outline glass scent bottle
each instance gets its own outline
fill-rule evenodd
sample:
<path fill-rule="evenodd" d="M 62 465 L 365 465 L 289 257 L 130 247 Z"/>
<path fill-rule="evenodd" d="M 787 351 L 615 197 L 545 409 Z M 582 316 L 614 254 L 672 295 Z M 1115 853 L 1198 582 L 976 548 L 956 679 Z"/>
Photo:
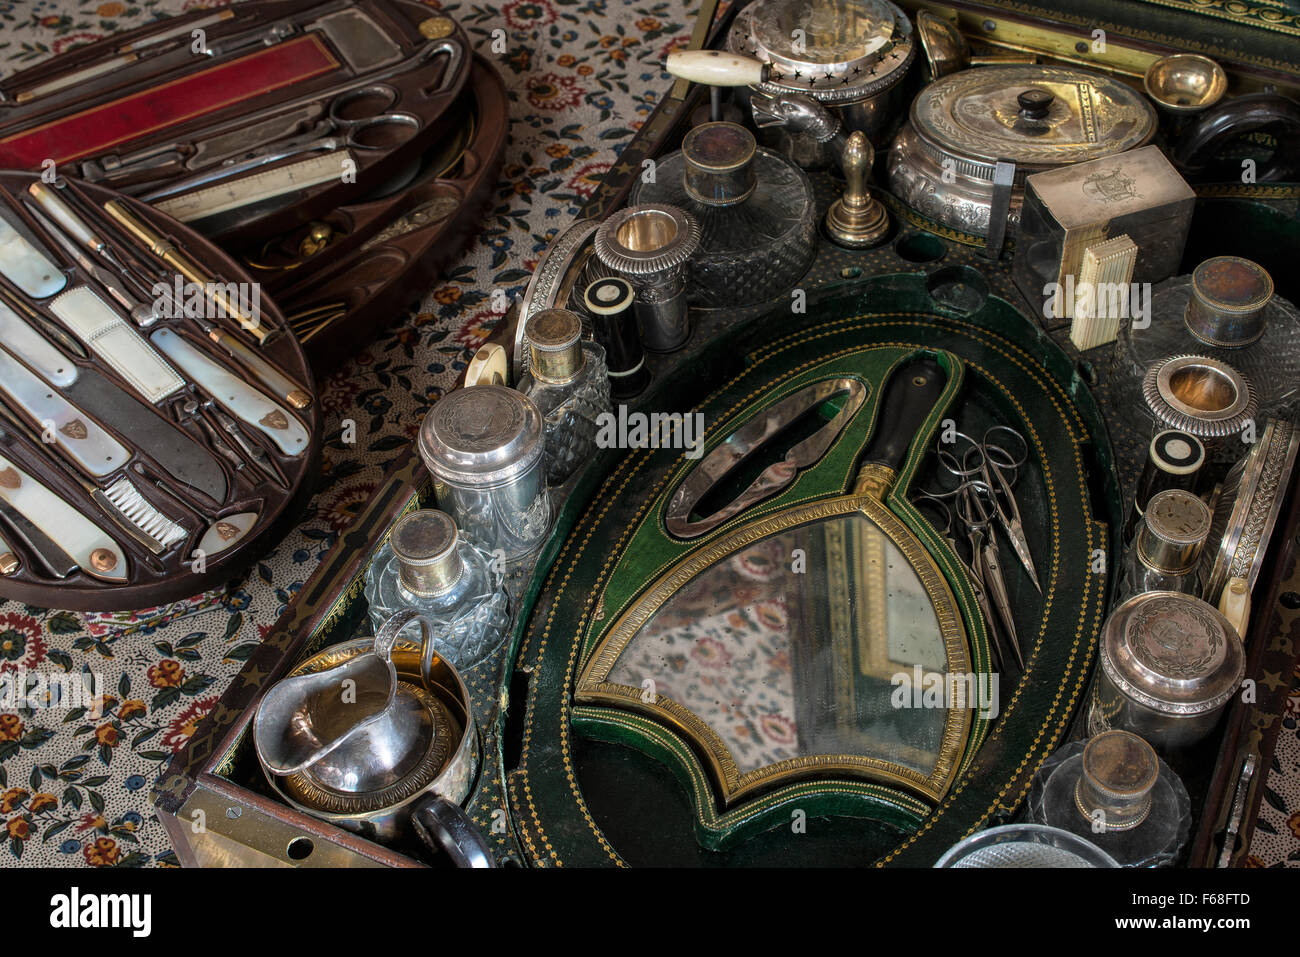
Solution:
<path fill-rule="evenodd" d="M 1258 400 L 1258 417 L 1290 417 L 1300 410 L 1300 309 L 1275 294 L 1271 276 L 1258 264 L 1238 257 L 1222 256 L 1205 260 L 1190 274 L 1161 282 L 1148 297 L 1149 316 L 1122 323 L 1113 356 L 1110 379 L 1116 409 L 1143 409 L 1142 386 L 1145 374 L 1153 364 L 1170 356 L 1189 355 L 1203 356 L 1229 364 L 1249 383 Z"/>
<path fill-rule="evenodd" d="M 1172 591 L 1199 596 L 1198 562 L 1211 528 L 1212 516 L 1209 507 L 1193 493 L 1180 489 L 1167 489 L 1151 497 L 1140 521 L 1134 540 L 1125 552 L 1116 603 L 1141 592 Z"/>
<path fill-rule="evenodd" d="M 752 134 L 742 126 L 725 121 L 700 124 L 686 134 L 681 150 L 664 157 L 657 165 L 652 183 L 641 177 L 632 191 L 631 203 L 665 203 L 683 209 L 700 224 L 700 246 L 686 265 L 690 303 L 706 307 L 731 307 L 768 302 L 793 287 L 811 265 L 816 249 L 815 199 L 809 179 L 798 167 L 781 155 L 758 147 Z"/>
<path fill-rule="evenodd" d="M 582 339 L 581 321 L 575 313 L 564 309 L 545 309 L 529 317 L 524 329 L 530 350 L 530 368 L 517 387 L 536 404 L 544 420 L 544 457 L 547 482 L 552 486 L 561 484 L 594 455 L 601 415 L 613 411 L 604 350 L 597 343 Z"/>
<path fill-rule="evenodd" d="M 1050 756 L 1042 765 L 1031 784 L 1028 806 L 1029 822 L 1065 829 L 1092 842 L 1126 868 L 1174 866 L 1186 845 L 1190 831 L 1190 801 L 1183 783 L 1143 738 L 1126 731 L 1112 729 L 1084 741 L 1071 742 Z"/>
<path fill-rule="evenodd" d="M 400 610 L 415 610 L 433 623 L 434 648 L 462 674 L 483 661 L 502 645 L 508 623 L 506 594 L 500 587 L 489 556 L 461 537 L 452 518 L 438 510 L 417 510 L 400 518 L 371 564 L 364 590 L 371 623 L 376 630 Z"/>

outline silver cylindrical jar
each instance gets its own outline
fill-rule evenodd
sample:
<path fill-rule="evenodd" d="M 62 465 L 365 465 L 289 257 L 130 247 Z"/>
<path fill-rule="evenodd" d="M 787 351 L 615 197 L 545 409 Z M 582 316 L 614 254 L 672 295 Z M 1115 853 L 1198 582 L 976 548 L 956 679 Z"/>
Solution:
<path fill-rule="evenodd" d="M 1242 643 L 1229 622 L 1218 610 L 1201 600 L 1182 593 L 1157 591 L 1139 594 L 1120 604 L 1110 615 L 1102 632 L 1100 666 L 1089 715 L 1089 732 L 1094 736 L 1112 728 L 1127 730 L 1142 737 L 1163 754 L 1184 750 L 1210 733 L 1241 684 L 1246 665 Z"/>
<path fill-rule="evenodd" d="M 454 390 L 435 404 L 420 427 L 418 449 L 433 478 L 438 507 L 449 514 L 462 534 L 489 553 L 500 553 L 506 561 L 527 556 L 541 545 L 550 529 L 551 511 L 543 465 L 543 419 L 535 404 L 525 395 L 504 386 L 484 385 Z"/>

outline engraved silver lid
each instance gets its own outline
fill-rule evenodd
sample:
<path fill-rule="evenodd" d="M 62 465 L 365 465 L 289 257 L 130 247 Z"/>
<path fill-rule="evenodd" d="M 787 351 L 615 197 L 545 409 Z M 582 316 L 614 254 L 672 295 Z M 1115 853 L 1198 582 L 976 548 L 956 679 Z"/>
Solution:
<path fill-rule="evenodd" d="M 389 537 L 389 544 L 399 564 L 399 576 L 403 585 L 416 594 L 427 597 L 444 594 L 458 582 L 465 568 L 457 550 L 459 540 L 458 529 L 450 516 L 438 510 L 422 509 L 406 514 L 395 523 Z"/>
<path fill-rule="evenodd" d="M 543 452 L 543 420 L 535 404 L 526 396 L 505 386 L 479 385 L 452 391 L 437 402 L 425 417 L 418 435 L 417 446 L 426 466 L 435 478 L 454 485 L 484 487 L 502 485 L 525 473 L 537 463 Z"/>
<path fill-rule="evenodd" d="M 900 82 L 916 55 L 912 24 L 904 12 L 889 0 L 757 0 L 738 13 L 727 38 L 728 50 L 770 64 L 769 78 L 757 87 L 768 94 L 797 90 L 829 104 L 855 102 L 872 96 Z"/>
<path fill-rule="evenodd" d="M 1027 173 L 1105 157 L 1143 145 L 1155 134 L 1156 112 L 1142 96 L 1120 82 L 1101 74 L 1069 67 L 1030 65 L 981 66 L 951 74 L 925 86 L 912 102 L 909 119 L 921 146 L 936 162 L 953 166 L 956 174 L 992 181 L 994 166 L 1001 159 L 1015 162 L 1019 183 Z"/>
<path fill-rule="evenodd" d="M 1241 641 L 1227 619 L 1211 605 L 1192 596 L 1175 592 L 1156 591 L 1139 594 L 1123 602 L 1111 613 L 1103 629 L 1100 657 L 1103 672 L 1113 685 L 1128 698 L 1156 712 L 1172 716 L 1192 716 L 1214 711 L 1226 703 L 1239 688 L 1245 669 L 1245 656 Z"/>
<path fill-rule="evenodd" d="M 1210 531 L 1211 515 L 1209 508 L 1197 495 L 1181 489 L 1168 489 L 1151 496 L 1143 515 L 1143 523 L 1137 538 L 1137 547 L 1142 561 L 1151 568 L 1166 574 L 1183 574 L 1194 569 Z"/>
<path fill-rule="evenodd" d="M 531 352 L 529 371 L 534 378 L 545 382 L 561 384 L 571 381 L 579 374 L 583 366 L 583 355 L 581 343 L 582 323 L 578 315 L 568 309 L 552 308 L 538 311 L 528 318 L 525 331 Z"/>

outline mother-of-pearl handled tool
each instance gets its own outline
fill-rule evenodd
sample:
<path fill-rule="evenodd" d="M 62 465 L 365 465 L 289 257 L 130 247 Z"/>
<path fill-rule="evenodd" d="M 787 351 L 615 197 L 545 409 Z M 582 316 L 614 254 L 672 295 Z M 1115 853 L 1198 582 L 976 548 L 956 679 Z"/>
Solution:
<path fill-rule="evenodd" d="M 0 343 L 34 369 L 48 382 L 59 387 L 70 385 L 77 377 L 76 366 L 32 327 L 4 303 L 0 301 Z"/>
<path fill-rule="evenodd" d="M 256 523 L 259 513 L 255 512 L 242 512 L 219 519 L 206 531 L 199 543 L 198 550 L 210 558 L 232 547 L 240 541 Z"/>
<path fill-rule="evenodd" d="M 56 493 L 33 479 L 0 454 L 0 497 L 41 531 L 88 575 L 109 582 L 126 582 L 128 569 L 126 556 L 114 540 Z"/>
<path fill-rule="evenodd" d="M 86 286 L 81 285 L 61 294 L 49 304 L 49 310 L 149 402 L 156 403 L 181 388 L 185 382 L 136 332 L 123 317 Z"/>
<path fill-rule="evenodd" d="M 16 218 L 8 209 L 0 208 L 0 272 L 31 299 L 44 299 L 61 291 L 67 285 L 67 277 L 49 257 L 21 233 Z"/>
<path fill-rule="evenodd" d="M 36 430 L 42 433 L 42 440 L 55 443 L 91 476 L 102 477 L 126 465 L 130 457 L 129 451 L 85 413 L 71 403 L 0 347 L 0 392 L 35 424 Z"/>
<path fill-rule="evenodd" d="M 158 329 L 150 337 L 159 350 L 177 364 L 191 380 L 200 386 L 223 408 L 236 417 L 266 434 L 286 455 L 297 456 L 307 451 L 309 438 L 306 428 L 289 412 L 261 392 L 239 378 L 170 329 Z"/>

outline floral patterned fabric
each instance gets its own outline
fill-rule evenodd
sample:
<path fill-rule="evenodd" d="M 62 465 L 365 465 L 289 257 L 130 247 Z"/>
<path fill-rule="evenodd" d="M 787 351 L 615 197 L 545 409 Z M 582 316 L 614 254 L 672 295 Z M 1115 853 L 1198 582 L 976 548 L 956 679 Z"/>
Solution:
<path fill-rule="evenodd" d="M 228 589 L 163 608 L 113 615 L 85 615 L 0 603 L 0 673 L 98 676 L 100 699 L 77 708 L 0 709 L 0 864 L 122 866 L 178 862 L 147 795 L 172 752 L 180 749 L 260 640 L 374 490 L 387 467 L 414 436 L 421 419 L 502 319 L 490 302 L 495 287 L 521 296 L 540 252 L 558 229 L 571 221 L 624 144 L 644 121 L 672 80 L 658 68 L 668 49 L 687 44 L 695 10 L 683 0 L 524 0 L 484 4 L 429 1 L 461 22 L 478 52 L 493 62 L 509 88 L 513 122 L 500 182 L 481 237 L 424 297 L 419 310 L 398 321 L 319 387 L 326 439 L 321 485 L 300 525 Z M 72 47 L 159 18 L 218 3 L 187 0 L 0 0 L 0 63 L 8 74 Z M 492 31 L 506 30 L 507 53 L 491 53 Z M 340 441 L 345 419 L 356 422 L 356 444 Z"/>
<path fill-rule="evenodd" d="M 411 313 L 377 336 L 353 361 L 319 384 L 326 439 L 321 485 L 300 525 L 229 588 L 168 606 L 126 614 L 86 615 L 0 603 L 0 678 L 28 674 L 76 677 L 98 693 L 77 707 L 0 709 L 0 864 L 110 866 L 174 865 L 177 861 L 148 798 L 150 785 L 240 669 L 242 663 L 374 490 L 387 466 L 414 436 L 420 421 L 501 319 L 490 306 L 493 288 L 521 295 L 539 253 L 556 230 L 569 222 L 629 137 L 644 121 L 670 80 L 658 67 L 667 51 L 687 43 L 697 6 L 684 0 L 518 0 L 480 4 L 426 0 L 460 20 L 478 51 L 493 60 L 510 90 L 512 125 L 503 173 L 481 237 Z M 196 8 L 225 5 L 211 0 L 0 0 L 0 63 L 6 74 L 110 33 Z M 1300 863 L 1300 698 L 1293 693 L 1251 860 L 1261 866 Z M 506 29 L 508 52 L 491 54 L 492 30 Z M 342 443 L 342 421 L 357 422 L 357 443 Z"/>

